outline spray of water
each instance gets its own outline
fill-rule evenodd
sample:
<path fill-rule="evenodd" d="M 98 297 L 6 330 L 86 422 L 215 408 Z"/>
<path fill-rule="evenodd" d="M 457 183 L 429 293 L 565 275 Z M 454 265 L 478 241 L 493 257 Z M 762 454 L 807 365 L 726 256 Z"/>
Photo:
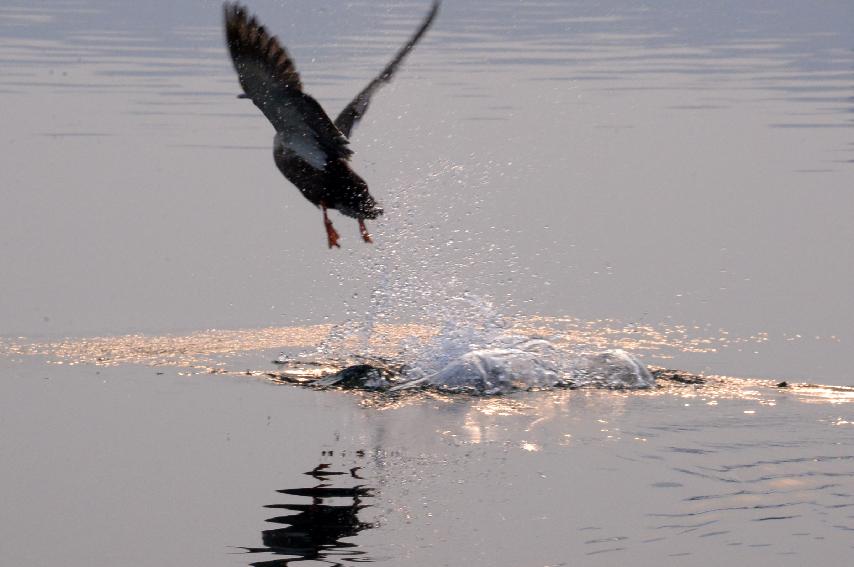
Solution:
<path fill-rule="evenodd" d="M 445 164 L 416 185 L 395 193 L 385 201 L 386 225 L 372 250 L 356 250 L 352 256 L 339 259 L 332 267 L 334 274 L 348 289 L 369 283 L 365 298 L 353 291 L 347 321 L 335 326 L 313 355 L 329 360 L 349 361 L 380 356 L 371 345 L 389 343 L 376 335 L 383 333 L 381 323 L 413 322 L 439 329 L 431 339 L 416 338 L 397 340 L 399 351 L 395 361 L 401 365 L 405 380 L 396 389 L 429 386 L 448 391 L 469 391 L 489 394 L 521 389 L 540 389 L 558 386 L 637 387 L 648 387 L 655 381 L 639 360 L 621 350 L 592 353 L 576 352 L 566 347 L 558 348 L 547 338 L 512 334 L 506 317 L 487 296 L 467 289 L 473 278 L 467 276 L 462 283 L 456 274 L 476 272 L 480 263 L 502 254 L 490 247 L 488 238 L 473 238 L 484 250 L 475 248 L 449 262 L 446 251 L 455 241 L 446 237 L 447 223 L 433 221 L 419 206 L 419 201 L 442 185 L 456 185 L 467 176 L 461 167 Z M 429 213 L 448 218 L 448 210 Z"/>

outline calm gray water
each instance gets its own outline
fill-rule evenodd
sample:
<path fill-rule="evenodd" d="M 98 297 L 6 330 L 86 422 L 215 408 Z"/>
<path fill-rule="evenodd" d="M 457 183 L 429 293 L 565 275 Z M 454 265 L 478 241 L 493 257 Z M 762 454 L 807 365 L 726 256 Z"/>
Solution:
<path fill-rule="evenodd" d="M 826 389 L 778 392 L 774 380 L 854 386 L 849 360 L 854 344 L 854 264 L 850 261 L 854 199 L 854 3 L 777 1 L 632 3 L 446 0 L 436 24 L 390 85 L 380 92 L 353 137 L 354 164 L 388 212 L 371 226 L 377 244 L 363 245 L 354 222 L 333 215 L 344 249 L 327 251 L 320 214 L 280 176 L 271 159 L 272 129 L 252 104 L 243 100 L 222 40 L 219 2 L 5 1 L 0 6 L 0 389 L 1 564 L 243 565 L 296 558 L 331 563 L 550 565 L 614 563 L 800 565 L 849 557 L 854 539 L 850 391 Z M 332 329 L 401 329 L 395 325 L 468 321 L 473 312 L 448 308 L 458 296 L 481 298 L 497 314 L 573 345 L 628 349 L 648 363 L 707 373 L 770 379 L 648 394 L 601 392 L 524 393 L 497 400 L 418 397 L 399 407 L 354 394 L 310 391 L 247 377 L 209 375 L 210 368 L 263 374 L 280 349 L 312 347 Z M 426 12 L 428 2 L 253 1 L 249 7 L 289 47 L 308 91 L 334 115 L 384 65 Z M 302 474 L 326 462 L 339 496 L 311 499 L 319 478 Z M 307 525 L 315 539 L 297 541 Z M 355 354 L 342 339 L 338 354 Z"/>

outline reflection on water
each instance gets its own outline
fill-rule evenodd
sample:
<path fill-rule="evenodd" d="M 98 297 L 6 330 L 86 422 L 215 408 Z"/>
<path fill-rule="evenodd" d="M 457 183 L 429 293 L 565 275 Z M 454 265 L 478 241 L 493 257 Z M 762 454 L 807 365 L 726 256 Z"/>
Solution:
<path fill-rule="evenodd" d="M 636 564 L 656 564 L 670 555 L 692 557 L 695 565 L 719 565 L 722 557 L 740 564 L 769 557 L 841 557 L 850 552 L 854 499 L 854 447 L 843 417 L 851 413 L 843 407 L 792 404 L 788 388 L 773 389 L 754 383 L 745 385 L 741 396 L 729 396 L 715 388 L 683 387 L 684 396 L 590 391 L 550 392 L 494 398 L 426 398 L 420 403 L 366 412 L 363 428 L 335 437 L 336 452 L 371 447 L 355 461 L 333 465 L 330 453 L 309 475 L 319 481 L 278 492 L 294 499 L 267 507 L 291 512 L 288 516 L 270 519 L 287 527 L 263 532 L 264 546 L 249 550 L 288 556 L 252 565 L 273 565 L 312 558 L 333 564 L 372 561 L 389 556 L 419 565 L 464 563 L 506 565 L 582 562 L 597 555 L 628 553 Z M 377 522 L 368 486 L 380 487 L 384 505 Z M 376 526 L 376 533 L 361 533 Z"/>
<path fill-rule="evenodd" d="M 3 360 L 0 401 L 8 445 L 15 455 L 0 471 L 12 512 L 4 524 L 10 565 L 44 563 L 89 566 L 108 551 L 147 564 L 164 564 L 183 553 L 187 563 L 210 565 L 323 561 L 337 565 L 370 560 L 414 565 L 525 565 L 590 564 L 589 558 L 605 554 L 639 565 L 659 565 L 669 555 L 690 554 L 692 566 L 711 567 L 725 563 L 766 565 L 780 553 L 796 556 L 786 567 L 850 556 L 854 523 L 854 421 L 851 389 L 708 377 L 701 384 L 661 381 L 657 390 L 634 392 L 590 390 L 521 392 L 499 398 L 420 394 L 407 399 L 247 383 L 238 378 L 155 376 L 155 368 L 140 366 L 41 365 L 31 357 L 14 363 Z M 58 546 L 38 546 L 38 535 L 46 529 L 56 534 Z M 115 522 L 115 510 L 128 511 L 133 521 Z M 233 545 L 247 549 L 252 555 L 235 555 Z M 186 547 L 189 536 L 206 545 Z M 150 537 L 140 541 L 140 525 Z M 94 504 L 104 513 L 88 514 Z M 163 466 L 175 472 L 164 479 Z M 193 522 L 201 514 L 211 521 Z"/>
<path fill-rule="evenodd" d="M 475 547 L 463 556 L 492 559 L 508 566 L 513 560 L 490 548 L 511 537 L 523 541 L 550 541 L 554 548 L 527 548 L 537 563 L 623 552 L 631 553 L 633 563 L 653 564 L 667 556 L 693 556 L 700 565 L 716 565 L 715 557 L 741 558 L 755 550 L 778 556 L 812 557 L 814 553 L 850 554 L 854 500 L 853 438 L 846 433 L 851 409 L 831 405 L 807 407 L 792 404 L 788 388 L 773 388 L 747 383 L 739 396 L 698 385 L 667 396 L 647 392 L 627 394 L 597 391 L 540 393 L 514 397 L 430 403 L 400 409 L 388 416 L 387 432 L 401 429 L 395 440 L 404 447 L 409 436 L 419 440 L 409 456 L 390 461 L 384 473 L 392 478 L 417 476 L 418 493 L 428 502 L 431 515 L 451 524 L 445 530 L 460 530 L 459 541 L 471 541 Z M 414 437 L 409 423 L 435 423 L 441 444 Z M 490 523 L 488 536 L 477 529 L 481 515 L 501 517 L 502 522 Z M 383 495 L 405 506 L 408 498 L 396 494 L 391 482 Z M 422 455 L 436 444 L 434 464 Z M 383 530 L 405 532 L 389 520 Z"/>
<path fill-rule="evenodd" d="M 372 524 L 360 520 L 359 512 L 371 506 L 363 500 L 375 496 L 372 489 L 362 484 L 352 484 L 364 480 L 358 474 L 361 467 L 355 467 L 346 472 L 333 470 L 330 463 L 321 463 L 311 471 L 304 473 L 320 483 L 309 487 L 290 488 L 276 491 L 282 494 L 301 498 L 300 503 L 278 503 L 266 505 L 265 508 L 293 512 L 287 515 L 272 517 L 266 522 L 286 526 L 262 531 L 262 540 L 264 547 L 245 547 L 246 551 L 253 554 L 262 553 L 288 557 L 250 563 L 256 567 L 281 567 L 303 561 L 317 561 L 337 566 L 352 562 L 364 562 L 372 560 L 351 541 L 341 541 L 357 535 L 360 531 L 372 528 Z"/>

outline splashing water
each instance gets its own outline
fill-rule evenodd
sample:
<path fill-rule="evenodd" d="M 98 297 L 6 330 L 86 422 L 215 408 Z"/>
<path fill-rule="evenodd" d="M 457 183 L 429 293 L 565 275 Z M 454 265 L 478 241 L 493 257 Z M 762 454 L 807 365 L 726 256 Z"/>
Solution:
<path fill-rule="evenodd" d="M 455 299 L 445 306 L 451 312 L 441 331 L 427 344 L 409 351 L 406 359 L 411 361 L 403 373 L 409 381 L 394 388 L 398 390 L 418 386 L 431 386 L 444 391 L 468 391 L 485 394 L 505 393 L 514 390 L 546 389 L 556 387 L 646 388 L 654 385 L 654 379 L 644 365 L 631 355 L 621 350 L 615 350 L 598 353 L 575 353 L 570 350 L 558 348 L 548 339 L 507 334 L 505 320 L 485 300 L 469 295 Z"/>
<path fill-rule="evenodd" d="M 344 385 L 363 389 L 401 391 L 407 389 L 428 387 L 447 392 L 463 392 L 487 395 L 505 393 L 515 390 L 538 390 L 556 387 L 645 388 L 655 385 L 654 378 L 641 362 L 624 350 L 611 350 L 594 353 L 578 353 L 566 348 L 559 348 L 549 339 L 509 333 L 508 324 L 489 302 L 472 294 L 467 293 L 443 302 L 436 312 L 442 320 L 439 329 L 430 339 L 412 337 L 401 341 L 399 353 L 392 357 L 383 357 L 390 365 L 355 364 L 317 383 L 321 386 Z M 353 359 L 353 356 L 335 352 L 333 345 L 341 346 L 350 337 L 357 337 L 360 345 L 370 354 L 370 341 L 366 337 L 365 326 L 351 323 L 336 328 L 315 353 L 329 360 Z"/>
<path fill-rule="evenodd" d="M 617 350 L 594 353 L 575 352 L 572 346 L 557 347 L 554 338 L 513 334 L 507 318 L 486 298 L 465 289 L 453 273 L 501 255 L 499 250 L 485 255 L 473 249 L 468 267 L 452 265 L 444 261 L 438 237 L 417 216 L 419 196 L 429 192 L 431 184 L 448 175 L 458 183 L 463 175 L 461 168 L 446 164 L 417 185 L 395 193 L 386 204 L 388 226 L 372 250 L 360 252 L 365 255 L 356 262 L 363 271 L 359 272 L 352 257 L 333 260 L 333 270 L 344 287 L 354 287 L 359 283 L 372 282 L 365 309 L 350 309 L 346 322 L 333 327 L 327 338 L 312 352 L 306 354 L 333 364 L 381 359 L 399 368 L 398 381 L 384 382 L 383 377 L 360 364 L 365 371 L 364 380 L 372 389 L 432 387 L 447 391 L 466 391 L 487 394 L 507 392 L 512 390 L 591 386 L 609 388 L 642 388 L 654 385 L 654 379 L 642 363 L 626 352 Z M 408 317 L 415 317 L 419 324 L 435 330 L 430 337 L 415 336 L 397 342 L 398 352 L 377 351 L 376 345 L 389 345 L 382 335 L 382 324 Z M 331 378 L 322 384 L 335 384 L 337 379 Z M 352 300 L 359 301 L 358 292 L 354 292 Z"/>

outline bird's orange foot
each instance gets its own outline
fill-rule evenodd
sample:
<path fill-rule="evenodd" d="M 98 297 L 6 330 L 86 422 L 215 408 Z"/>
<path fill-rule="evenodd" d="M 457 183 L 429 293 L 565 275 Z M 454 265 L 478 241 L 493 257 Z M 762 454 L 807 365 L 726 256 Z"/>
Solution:
<path fill-rule="evenodd" d="M 364 242 L 369 243 L 374 243 L 367 229 L 363 219 L 359 219 L 359 225 L 360 233 L 362 237 Z"/>
<path fill-rule="evenodd" d="M 335 247 L 340 248 L 340 244 L 338 243 L 340 236 L 334 228 L 331 223 L 326 224 L 326 228 L 328 240 L 328 245 L 329 249 Z"/>
<path fill-rule="evenodd" d="M 323 215 L 323 219 L 327 234 L 328 240 L 328 245 L 329 249 L 336 247 L 341 248 L 338 243 L 340 236 L 334 228 L 331 221 L 328 217 L 326 204 L 322 202 L 320 204 Z"/>

